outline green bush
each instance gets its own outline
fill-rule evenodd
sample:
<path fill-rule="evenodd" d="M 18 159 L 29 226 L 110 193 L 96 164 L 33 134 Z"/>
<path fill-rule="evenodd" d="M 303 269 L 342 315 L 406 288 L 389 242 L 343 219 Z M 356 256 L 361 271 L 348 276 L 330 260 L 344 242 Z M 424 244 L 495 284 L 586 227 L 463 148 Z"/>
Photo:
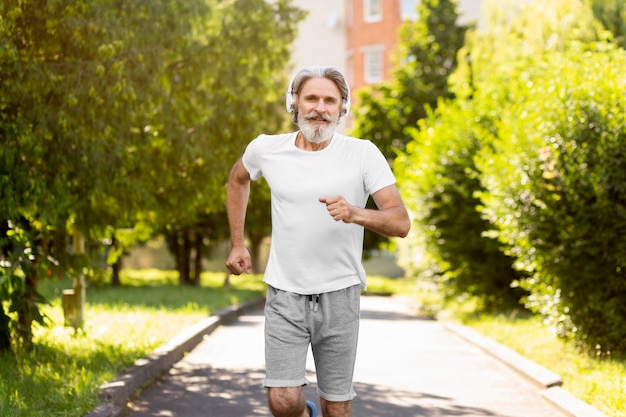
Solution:
<path fill-rule="evenodd" d="M 493 282 L 495 266 L 492 258 L 479 256 L 472 249 L 487 250 L 504 265 L 511 260 L 520 278 L 512 282 L 528 293 L 524 304 L 554 326 L 560 335 L 571 338 L 587 351 L 597 355 L 626 354 L 626 282 L 623 271 L 626 259 L 626 162 L 625 52 L 614 45 L 585 2 L 558 0 L 550 2 L 532 2 L 523 6 L 495 2 L 487 9 L 492 13 L 487 29 L 469 34 L 459 57 L 459 67 L 449 80 L 457 102 L 444 104 L 421 125 L 406 153 L 396 163 L 396 173 L 407 170 L 399 179 L 405 201 L 415 217 L 414 236 L 400 247 L 403 264 L 438 277 L 453 293 L 488 294 L 503 288 L 502 281 Z"/>
<path fill-rule="evenodd" d="M 589 51 L 587 47 L 540 55 L 525 62 L 526 70 L 519 73 L 518 81 L 507 84 L 508 103 L 494 102 L 485 107 L 500 108 L 500 120 L 496 123 L 492 146 L 483 148 L 476 160 L 485 192 L 480 193 L 485 216 L 498 227 L 497 238 L 507 247 L 507 253 L 517 259 L 516 268 L 529 275 L 519 283 L 530 292 L 527 307 L 546 316 L 556 327 L 561 335 L 572 337 L 588 350 L 597 354 L 626 353 L 626 289 L 624 272 L 626 257 L 626 132 L 626 100 L 623 93 L 626 86 L 623 74 L 626 63 L 625 51 L 603 45 L 601 50 Z M 497 94 L 490 94 L 479 99 L 488 101 Z"/>
<path fill-rule="evenodd" d="M 430 270 L 450 296 L 467 294 L 478 297 L 486 309 L 517 307 L 523 292 L 510 286 L 519 277 L 512 267 L 512 259 L 503 253 L 497 240 L 483 235 L 491 226 L 476 208 L 481 203 L 475 195 L 481 188 L 478 173 L 473 162 L 474 154 L 481 148 L 477 133 L 480 127 L 471 111 L 451 103 L 441 103 L 435 115 L 421 124 L 420 130 L 414 130 L 414 138 L 404 155 L 396 161 L 399 178 L 409 208 L 414 215 L 415 224 L 414 231 L 407 244 L 414 245 L 416 240 L 425 242 L 432 263 L 422 269 Z"/>

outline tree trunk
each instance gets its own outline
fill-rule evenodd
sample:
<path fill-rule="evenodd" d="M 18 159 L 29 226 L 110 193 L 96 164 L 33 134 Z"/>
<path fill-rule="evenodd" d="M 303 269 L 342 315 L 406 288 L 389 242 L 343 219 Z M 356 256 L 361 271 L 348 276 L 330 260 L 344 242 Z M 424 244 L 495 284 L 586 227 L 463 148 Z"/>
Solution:
<path fill-rule="evenodd" d="M 6 314 L 3 307 L 2 302 L 0 302 L 0 352 L 7 351 L 11 349 L 11 336 L 9 327 L 10 319 Z"/>
<path fill-rule="evenodd" d="M 10 321 L 10 317 L 6 315 L 2 302 L 0 298 L 0 351 L 8 351 L 11 347 L 11 334 L 9 326 Z M 8 221 L 3 218 L 0 222 L 0 245 L 0 261 L 8 258 L 11 252 L 12 246 L 8 238 L 7 233 L 9 229 Z"/>
<path fill-rule="evenodd" d="M 225 275 L 224 281 L 223 284 L 223 288 L 227 289 L 231 288 L 231 282 L 230 280 L 231 274 L 227 272 Z"/>
<path fill-rule="evenodd" d="M 169 251 L 173 258 L 175 263 L 175 269 L 180 272 L 179 264 L 178 249 L 177 234 L 173 232 L 165 232 L 164 234 L 166 243 Z M 179 278 L 180 280 L 180 275 Z"/>
<path fill-rule="evenodd" d="M 112 286 L 117 287 L 121 286 L 120 273 L 121 270 L 123 266 L 122 263 L 122 256 L 121 256 L 111 265 L 112 275 Z"/>
<path fill-rule="evenodd" d="M 34 313 L 37 309 L 36 301 L 36 297 L 39 279 L 36 268 L 33 265 L 24 271 L 25 273 L 25 287 L 24 292 L 22 295 L 22 301 L 18 310 L 18 331 L 22 340 L 23 346 L 26 351 L 32 350 L 33 346 L 33 342 L 32 323 L 34 319 Z"/>
<path fill-rule="evenodd" d="M 189 228 L 182 228 L 177 235 L 178 250 L 177 257 L 177 265 L 179 273 L 179 281 L 180 285 L 190 285 L 191 283 L 190 270 L 191 244 L 189 236 Z"/>
<path fill-rule="evenodd" d="M 111 266 L 112 277 L 111 275 L 112 283 L 111 281 L 112 286 L 117 287 L 121 286 L 120 276 L 120 272 L 122 268 L 122 264 L 123 252 Z M 110 248 L 115 248 L 117 245 L 117 241 L 115 237 L 113 237 L 111 243 Z"/>
<path fill-rule="evenodd" d="M 201 233 L 197 232 L 193 235 L 195 236 L 194 241 L 195 249 L 194 268 L 194 272 L 193 285 L 199 286 L 201 282 L 202 265 L 203 249 L 203 237 Z"/>
<path fill-rule="evenodd" d="M 265 236 L 264 234 L 259 234 L 249 233 L 248 236 L 250 243 L 250 251 L 252 267 L 252 273 L 260 273 L 260 266 L 259 258 L 260 260 L 261 247 L 263 240 Z"/>

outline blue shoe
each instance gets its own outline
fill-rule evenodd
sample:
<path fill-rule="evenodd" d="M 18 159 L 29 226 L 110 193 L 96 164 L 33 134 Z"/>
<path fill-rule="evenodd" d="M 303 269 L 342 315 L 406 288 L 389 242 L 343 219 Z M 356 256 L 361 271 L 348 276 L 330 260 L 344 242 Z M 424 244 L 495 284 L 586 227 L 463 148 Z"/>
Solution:
<path fill-rule="evenodd" d="M 307 399 L 306 404 L 309 409 L 309 413 L 311 417 L 316 417 L 317 415 L 317 410 L 315 404 L 308 400 Z"/>

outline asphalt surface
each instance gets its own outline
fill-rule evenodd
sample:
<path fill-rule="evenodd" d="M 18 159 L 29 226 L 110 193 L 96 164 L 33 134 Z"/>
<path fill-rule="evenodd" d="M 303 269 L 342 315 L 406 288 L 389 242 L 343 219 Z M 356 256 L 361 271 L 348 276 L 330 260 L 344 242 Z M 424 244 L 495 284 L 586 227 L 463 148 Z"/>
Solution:
<path fill-rule="evenodd" d="M 433 417 L 446 416 L 469 417 L 497 416 L 502 417 L 601 417 L 605 415 L 570 394 L 560 386 L 562 382 L 559 376 L 465 327 L 418 317 L 414 306 L 402 299 L 366 295 L 362 300 L 361 328 L 354 389 L 358 395 L 353 402 L 353 417 Z M 123 407 L 117 399 L 118 407 L 100 407 L 87 416 L 168 417 L 220 417 L 271 416 L 266 404 L 265 390 L 261 386 L 264 376 L 263 335 L 263 314 L 260 308 L 251 308 L 241 312 L 236 321 L 214 326 L 193 349 Z M 111 383 L 100 392 L 109 392 L 137 379 L 146 384 L 146 374 L 135 369 Z M 305 390 L 306 397 L 319 405 L 315 387 L 316 376 L 310 352 L 306 374 L 311 383 Z M 139 369 L 156 358 L 152 358 L 138 365 Z"/>

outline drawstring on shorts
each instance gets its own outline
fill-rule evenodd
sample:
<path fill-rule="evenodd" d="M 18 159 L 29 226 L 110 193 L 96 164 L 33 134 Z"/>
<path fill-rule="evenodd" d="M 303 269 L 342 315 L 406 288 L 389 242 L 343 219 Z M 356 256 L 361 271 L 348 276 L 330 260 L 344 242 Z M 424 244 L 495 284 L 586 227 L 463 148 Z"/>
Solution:
<path fill-rule="evenodd" d="M 319 294 L 315 294 L 311 295 L 308 295 L 309 305 L 310 309 L 316 312 L 318 311 L 320 296 Z"/>

